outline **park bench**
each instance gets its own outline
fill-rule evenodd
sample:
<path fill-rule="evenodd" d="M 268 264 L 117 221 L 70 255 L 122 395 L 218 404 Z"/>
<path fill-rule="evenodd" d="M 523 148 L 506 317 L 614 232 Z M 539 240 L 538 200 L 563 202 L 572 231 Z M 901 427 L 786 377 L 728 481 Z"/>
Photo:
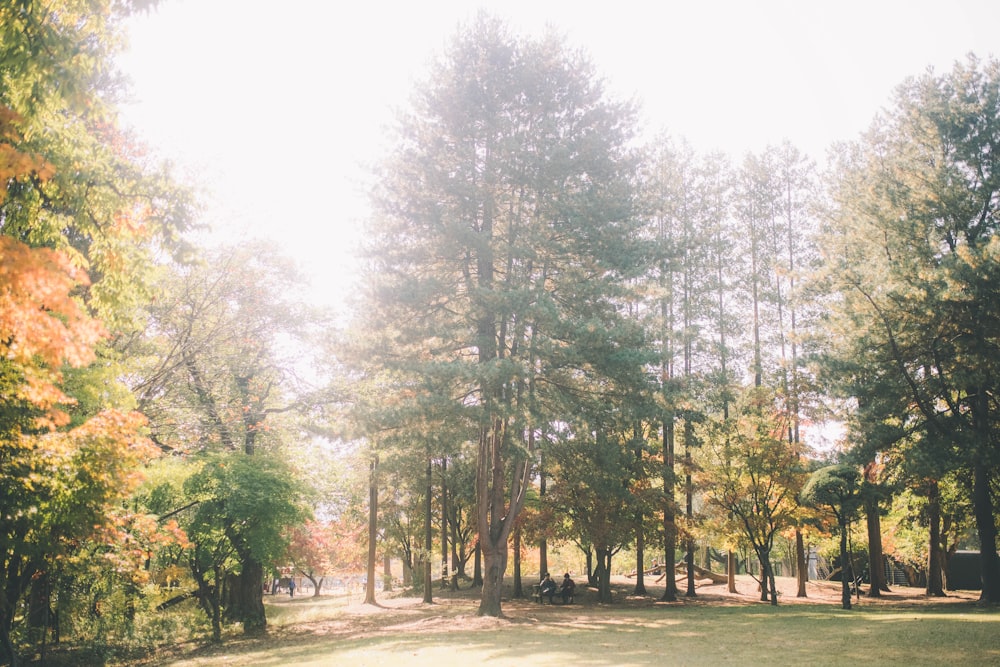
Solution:
<path fill-rule="evenodd" d="M 532 600 L 537 603 L 541 604 L 543 602 L 540 584 L 534 584 L 532 588 Z M 571 604 L 574 602 L 575 592 L 569 596 L 567 603 Z M 561 594 L 558 590 L 555 595 L 557 597 L 561 595 Z"/>

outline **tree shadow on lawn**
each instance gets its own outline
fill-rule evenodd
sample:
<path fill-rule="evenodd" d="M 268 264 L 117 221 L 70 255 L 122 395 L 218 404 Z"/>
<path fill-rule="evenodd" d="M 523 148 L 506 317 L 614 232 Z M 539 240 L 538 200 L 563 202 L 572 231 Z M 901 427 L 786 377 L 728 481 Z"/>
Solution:
<path fill-rule="evenodd" d="M 413 598 L 383 599 L 381 608 L 355 604 L 330 619 L 272 628 L 267 637 L 253 640 L 235 639 L 223 646 L 205 647 L 187 654 L 185 661 L 157 663 L 180 665 L 321 665 L 325 664 L 443 666 L 484 662 L 493 666 L 567 663 L 592 666 L 674 664 L 844 664 L 849 662 L 916 665 L 970 662 L 979 664 L 1000 663 L 1000 615 L 965 601 L 925 602 L 902 595 L 847 612 L 827 603 L 770 605 L 708 593 L 676 603 L 660 603 L 656 597 L 629 597 L 627 587 L 617 591 L 620 603 L 611 605 L 582 604 L 549 606 L 521 600 L 505 600 L 503 619 L 476 617 L 478 599 L 473 595 L 440 595 L 432 606 Z"/>

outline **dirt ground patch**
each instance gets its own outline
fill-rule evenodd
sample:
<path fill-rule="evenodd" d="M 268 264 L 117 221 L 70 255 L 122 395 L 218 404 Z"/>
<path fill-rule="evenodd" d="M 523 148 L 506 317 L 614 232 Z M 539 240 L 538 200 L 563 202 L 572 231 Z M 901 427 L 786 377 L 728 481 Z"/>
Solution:
<path fill-rule="evenodd" d="M 479 592 L 466 586 L 458 591 L 435 589 L 432 606 L 424 604 L 421 598 L 387 594 L 378 598 L 378 605 L 350 604 L 337 619 L 290 625 L 281 628 L 281 634 L 302 635 L 345 634 L 355 636 L 384 632 L 426 632 L 464 630 L 486 630 L 510 623 L 530 623 L 558 614 L 563 622 L 580 622 L 592 617 L 595 608 L 627 608 L 710 605 L 752 606 L 762 604 L 757 584 L 750 576 L 737 576 L 737 593 L 729 593 L 726 584 L 714 584 L 708 579 L 698 582 L 694 597 L 685 597 L 686 581 L 678 580 L 680 594 L 676 602 L 662 602 L 665 585 L 647 578 L 645 595 L 635 595 L 635 581 L 624 576 L 612 577 L 613 601 L 611 605 L 598 604 L 597 591 L 579 584 L 574 603 L 568 606 L 539 604 L 528 599 L 512 597 L 512 584 L 502 603 L 504 618 L 478 617 Z M 898 587 L 876 599 L 865 596 L 867 586 L 863 586 L 861 597 L 852 596 L 852 604 L 859 609 L 877 607 L 924 608 L 948 605 L 974 605 L 979 592 L 971 591 L 950 592 L 946 598 L 929 598 L 922 589 Z M 807 581 L 807 598 L 796 598 L 797 584 L 795 578 L 777 577 L 779 605 L 830 605 L 839 607 L 841 603 L 841 586 L 839 582 Z M 531 585 L 525 582 L 524 591 L 530 593 Z M 573 617 L 579 611 L 580 618 Z"/>
<path fill-rule="evenodd" d="M 684 609 L 690 607 L 754 607 L 769 604 L 760 601 L 756 582 L 748 576 L 737 577 L 737 593 L 729 593 L 725 584 L 714 584 L 709 580 L 700 581 L 694 597 L 679 595 L 677 602 L 662 602 L 664 585 L 647 578 L 646 595 L 635 595 L 635 581 L 622 576 L 612 580 L 613 601 L 611 605 L 598 604 L 596 591 L 579 583 L 574 603 L 570 605 L 542 605 L 525 598 L 515 598 L 510 584 L 503 599 L 503 618 L 478 617 L 479 592 L 465 585 L 458 591 L 435 589 L 432 604 L 425 604 L 420 597 L 412 597 L 404 593 L 384 593 L 379 596 L 377 605 L 365 605 L 356 600 L 348 604 L 335 602 L 333 597 L 306 598 L 268 597 L 269 617 L 273 619 L 267 635 L 250 639 L 238 634 L 227 636 L 223 646 L 186 644 L 168 648 L 146 664 L 165 665 L 180 659 L 186 664 L 212 664 L 220 656 L 250 655 L 262 651 L 283 655 L 284 651 L 307 645 L 334 645 L 386 638 L 444 636 L 454 632 L 486 633 L 512 626 L 551 631 L 554 627 L 565 630 L 592 629 L 595 624 L 609 629 L 628 622 L 628 614 L 616 614 L 620 610 Z M 856 609 L 888 608 L 932 610 L 974 608 L 979 593 L 971 591 L 953 592 L 944 598 L 928 598 L 922 590 L 899 587 L 879 598 L 851 598 Z M 778 578 L 779 606 L 813 605 L 836 609 L 841 605 L 840 582 L 808 582 L 806 598 L 795 598 L 797 583 L 791 578 Z M 525 581 L 524 590 L 530 592 L 532 582 Z M 685 590 L 686 581 L 680 580 L 681 593 Z"/>

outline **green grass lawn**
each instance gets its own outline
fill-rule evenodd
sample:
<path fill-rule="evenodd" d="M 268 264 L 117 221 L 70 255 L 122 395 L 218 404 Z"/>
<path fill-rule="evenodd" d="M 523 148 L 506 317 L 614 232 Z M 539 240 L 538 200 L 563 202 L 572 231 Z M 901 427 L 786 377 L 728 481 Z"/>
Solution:
<path fill-rule="evenodd" d="M 207 667 L 221 665 L 270 666 L 435 666 L 488 664 L 496 667 L 534 665 L 619 666 L 646 665 L 1000 665 L 1000 612 L 963 604 L 943 604 L 861 605 L 847 612 L 832 604 L 783 604 L 776 607 L 754 603 L 728 604 L 708 601 L 667 604 L 648 599 L 637 604 L 545 606 L 518 600 L 504 602 L 505 619 L 476 618 L 477 600 L 466 595 L 425 605 L 414 599 L 391 600 L 381 609 L 329 598 L 273 601 L 269 606 L 270 630 L 266 638 L 250 640 L 234 639 L 222 646 L 198 649 L 181 658 L 165 659 L 156 664 L 178 667 Z"/>

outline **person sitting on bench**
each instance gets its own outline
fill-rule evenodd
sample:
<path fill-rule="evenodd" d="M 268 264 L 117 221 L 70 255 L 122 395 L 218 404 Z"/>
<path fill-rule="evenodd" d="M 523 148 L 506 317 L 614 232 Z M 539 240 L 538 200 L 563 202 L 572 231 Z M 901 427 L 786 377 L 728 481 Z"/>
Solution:
<path fill-rule="evenodd" d="M 540 584 L 540 592 L 543 597 L 547 597 L 550 604 L 553 604 L 553 597 L 557 589 L 555 582 L 551 578 L 550 574 L 546 573 Z"/>
<path fill-rule="evenodd" d="M 560 596 L 561 594 L 563 604 L 567 604 L 573 600 L 573 598 L 575 587 L 575 582 L 571 579 L 569 574 L 566 573 L 560 587 Z"/>

